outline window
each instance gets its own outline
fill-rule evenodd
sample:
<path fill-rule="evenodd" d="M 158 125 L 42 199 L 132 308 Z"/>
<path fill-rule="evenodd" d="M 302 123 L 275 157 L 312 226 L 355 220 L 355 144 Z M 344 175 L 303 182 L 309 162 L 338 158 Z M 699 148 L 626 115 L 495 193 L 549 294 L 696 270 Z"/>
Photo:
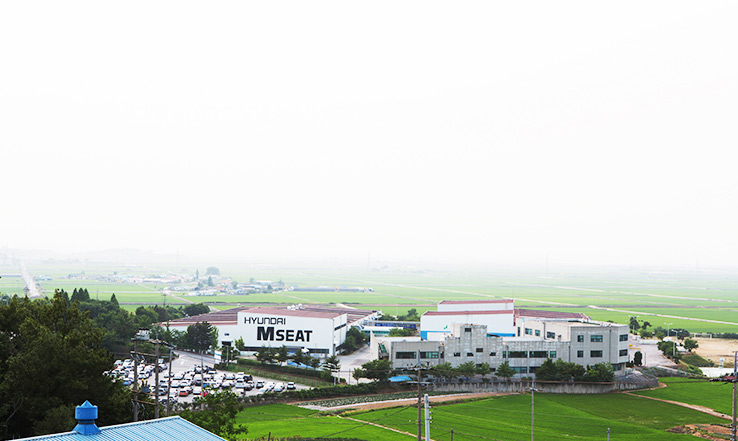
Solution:
<path fill-rule="evenodd" d="M 541 336 L 541 331 L 539 330 L 535 330 L 535 336 Z"/>
<path fill-rule="evenodd" d="M 619 341 L 623 342 L 627 342 L 628 340 L 628 334 L 621 334 L 619 337 Z"/>
<path fill-rule="evenodd" d="M 532 335 L 533 333 L 531 328 L 525 328 L 525 330 L 524 330 L 526 335 Z"/>
<path fill-rule="evenodd" d="M 603 356 L 603 351 L 601 350 L 592 350 L 590 354 L 590 357 L 595 358 L 602 358 Z"/>
<path fill-rule="evenodd" d="M 556 336 L 555 332 L 546 331 L 546 338 L 551 339 L 555 339 L 556 337 Z"/>
<path fill-rule="evenodd" d="M 468 352 L 466 353 L 467 357 L 473 357 L 474 355 L 474 353 Z"/>
<path fill-rule="evenodd" d="M 420 352 L 420 358 L 425 359 L 438 359 L 439 357 L 439 352 L 435 351 L 430 351 L 426 352 Z"/>
<path fill-rule="evenodd" d="M 490 352 L 490 356 L 493 357 L 497 356 L 496 355 L 496 352 Z"/>
<path fill-rule="evenodd" d="M 550 351 L 549 354 L 549 358 L 555 359 L 557 356 L 557 355 L 556 351 Z"/>
<path fill-rule="evenodd" d="M 512 369 L 516 371 L 518 373 L 527 373 L 527 367 L 512 367 Z"/>
<path fill-rule="evenodd" d="M 456 352 L 452 355 L 455 357 L 460 357 L 461 355 L 461 353 L 460 352 Z"/>
<path fill-rule="evenodd" d="M 470 327 L 466 327 L 464 331 L 467 332 L 471 333 L 472 332 L 472 328 Z"/>
<path fill-rule="evenodd" d="M 530 355 L 529 353 L 530 358 L 547 358 L 548 356 L 548 351 L 530 351 Z"/>
<path fill-rule="evenodd" d="M 591 335 L 590 337 L 590 341 L 593 342 L 603 342 L 603 336 L 601 335 Z"/>
<path fill-rule="evenodd" d="M 579 358 L 583 358 L 584 356 L 584 351 L 582 350 L 578 350 L 577 353 L 577 357 Z"/>
<path fill-rule="evenodd" d="M 482 353 L 483 352 L 483 348 L 476 348 L 476 352 L 478 353 Z"/>
<path fill-rule="evenodd" d="M 397 352 L 396 355 L 396 359 L 415 359 L 418 353 L 414 352 Z"/>
<path fill-rule="evenodd" d="M 527 351 L 509 351 L 508 356 L 509 354 L 509 358 L 527 358 Z"/>
<path fill-rule="evenodd" d="M 577 335 L 577 342 L 584 342 L 584 336 L 582 335 Z"/>
<path fill-rule="evenodd" d="M 628 349 L 623 349 L 619 351 L 619 356 L 628 356 Z"/>

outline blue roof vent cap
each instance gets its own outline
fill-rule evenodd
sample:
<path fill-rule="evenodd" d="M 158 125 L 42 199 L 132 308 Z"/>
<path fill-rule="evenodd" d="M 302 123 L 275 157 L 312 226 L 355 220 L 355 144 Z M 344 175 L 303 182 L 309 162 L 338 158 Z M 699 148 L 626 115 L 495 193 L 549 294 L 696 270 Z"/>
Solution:
<path fill-rule="evenodd" d="M 81 406 L 77 406 L 75 410 L 75 417 L 78 421 L 77 425 L 73 430 L 73 431 L 83 435 L 93 435 L 101 432 L 99 428 L 94 423 L 98 416 L 98 407 L 88 402 L 90 401 L 85 401 Z"/>

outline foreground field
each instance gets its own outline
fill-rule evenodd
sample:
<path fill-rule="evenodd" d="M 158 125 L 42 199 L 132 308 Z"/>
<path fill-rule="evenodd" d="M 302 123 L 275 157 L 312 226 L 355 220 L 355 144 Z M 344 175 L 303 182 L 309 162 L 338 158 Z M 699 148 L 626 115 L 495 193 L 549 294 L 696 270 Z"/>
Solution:
<path fill-rule="evenodd" d="M 644 440 L 649 441 L 697 439 L 666 431 L 671 428 L 687 424 L 722 424 L 726 421 L 690 409 L 623 394 L 593 395 L 568 395 L 538 394 L 535 398 L 535 432 L 538 439 L 592 441 L 605 439 L 608 427 L 613 440 Z M 256 439 L 272 433 L 272 437 L 303 436 L 348 437 L 368 440 L 411 440 L 411 435 L 393 432 L 388 427 L 402 432 L 417 433 L 417 409 L 413 406 L 408 406 L 347 414 L 345 418 L 326 416 L 314 411 L 281 404 L 251 407 L 238 414 L 238 422 L 247 425 L 249 431 L 245 439 Z M 431 432 L 432 438 L 437 441 L 451 440 L 451 429 L 454 441 L 477 440 L 520 440 L 530 437 L 531 411 L 531 395 L 513 395 L 468 402 L 433 406 Z"/>
<path fill-rule="evenodd" d="M 669 428 L 685 424 L 719 424 L 725 421 L 691 410 L 672 405 L 620 394 L 596 395 L 567 395 L 537 394 L 535 398 L 535 432 L 538 439 L 553 440 L 599 440 L 606 439 L 607 428 L 611 430 L 611 439 L 660 441 L 684 439 L 684 435 L 667 432 Z M 452 428 L 454 441 L 487 439 L 496 440 L 513 440 L 524 439 L 530 436 L 531 413 L 531 395 L 513 395 L 459 404 L 436 406 L 433 411 L 431 434 L 433 439 L 439 441 L 450 440 Z M 414 408 L 408 408 L 398 413 L 394 408 L 355 414 L 357 418 L 413 432 L 417 413 Z"/>
<path fill-rule="evenodd" d="M 389 430 L 334 416 L 321 416 L 318 412 L 284 404 L 274 404 L 247 408 L 237 415 L 237 424 L 245 424 L 248 429 L 248 433 L 244 439 L 255 439 L 266 437 L 270 434 L 272 438 L 293 436 L 314 437 L 348 437 L 369 440 L 408 441 L 410 436 L 397 433 Z"/>

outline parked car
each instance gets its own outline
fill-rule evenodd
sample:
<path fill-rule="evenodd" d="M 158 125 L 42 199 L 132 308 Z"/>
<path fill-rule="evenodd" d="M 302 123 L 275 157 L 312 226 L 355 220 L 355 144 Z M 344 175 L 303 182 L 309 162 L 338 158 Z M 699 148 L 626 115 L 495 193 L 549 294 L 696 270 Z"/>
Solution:
<path fill-rule="evenodd" d="M 260 380 L 256 382 L 255 386 L 258 390 L 259 389 L 264 387 L 264 382 Z"/>
<path fill-rule="evenodd" d="M 289 390 L 295 390 L 296 388 L 295 383 L 293 382 L 288 382 L 286 386 L 286 389 Z"/>

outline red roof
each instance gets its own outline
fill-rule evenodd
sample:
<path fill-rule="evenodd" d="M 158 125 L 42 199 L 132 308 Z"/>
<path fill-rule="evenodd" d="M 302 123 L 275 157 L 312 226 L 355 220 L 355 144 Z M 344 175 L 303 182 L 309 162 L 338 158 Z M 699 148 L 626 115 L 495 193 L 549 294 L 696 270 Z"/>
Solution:
<path fill-rule="evenodd" d="M 455 301 L 451 301 L 445 300 L 440 302 L 440 304 L 489 304 L 508 303 L 512 303 L 515 301 L 512 299 L 501 299 L 497 300 L 477 300 Z"/>
<path fill-rule="evenodd" d="M 481 311 L 426 311 L 423 315 L 433 316 L 456 315 L 490 315 L 509 314 L 513 314 L 513 310 L 492 310 L 490 311 L 486 310 Z"/>
<path fill-rule="evenodd" d="M 574 313 L 557 311 L 541 310 L 519 309 L 515 308 L 515 316 L 518 317 L 541 318 L 550 319 L 566 319 L 589 320 L 589 317 L 583 313 Z"/>
<path fill-rule="evenodd" d="M 243 312 L 251 314 L 264 314 L 303 317 L 322 318 L 334 318 L 346 314 L 342 311 L 317 311 L 305 309 L 290 309 L 275 307 L 257 307 L 255 308 L 250 308 L 243 311 Z"/>

